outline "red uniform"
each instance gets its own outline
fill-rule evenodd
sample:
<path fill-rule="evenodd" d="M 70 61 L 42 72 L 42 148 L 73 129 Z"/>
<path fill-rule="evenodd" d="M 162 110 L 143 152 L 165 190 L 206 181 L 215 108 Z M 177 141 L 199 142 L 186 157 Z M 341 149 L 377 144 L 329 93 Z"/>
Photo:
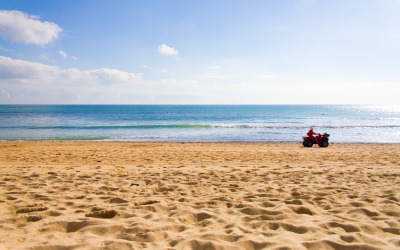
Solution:
<path fill-rule="evenodd" d="M 319 137 L 317 136 L 318 137 L 314 137 L 314 135 L 320 135 L 317 133 L 313 132 L 313 131 L 311 128 L 307 134 L 308 136 L 309 137 L 314 140 L 315 139 L 318 144 L 319 142 Z"/>
<path fill-rule="evenodd" d="M 319 135 L 317 133 L 313 132 L 313 131 L 311 128 L 307 134 L 310 138 L 314 138 L 314 135 Z"/>

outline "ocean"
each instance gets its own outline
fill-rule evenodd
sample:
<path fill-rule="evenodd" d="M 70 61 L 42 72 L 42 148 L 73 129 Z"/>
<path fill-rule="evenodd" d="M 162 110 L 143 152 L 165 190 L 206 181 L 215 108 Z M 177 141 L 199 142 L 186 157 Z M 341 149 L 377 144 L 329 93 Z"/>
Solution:
<path fill-rule="evenodd" d="M 400 143 L 400 106 L 328 105 L 0 105 L 0 141 L 14 140 L 91 140 L 114 141 L 221 142 L 301 142 L 303 137 L 312 126 L 317 133 L 330 133 L 330 143 Z"/>

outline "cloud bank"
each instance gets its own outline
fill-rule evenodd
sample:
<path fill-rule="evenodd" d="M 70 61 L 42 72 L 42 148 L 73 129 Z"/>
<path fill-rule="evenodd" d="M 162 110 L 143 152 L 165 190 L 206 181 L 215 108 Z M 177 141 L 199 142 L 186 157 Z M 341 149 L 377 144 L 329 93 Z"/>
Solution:
<path fill-rule="evenodd" d="M 38 16 L 32 16 L 20 11 L 12 11 L 0 10 L 0 36 L 8 39 L 14 42 L 21 42 L 29 44 L 45 45 L 52 42 L 57 39 L 59 34 L 62 30 L 57 24 L 49 22 L 44 22 L 40 21 Z"/>
<path fill-rule="evenodd" d="M 74 68 L 63 70 L 55 66 L 51 66 L 40 63 L 21 60 L 0 56 L 0 85 L 6 83 L 17 83 L 40 84 L 46 83 L 59 84 L 71 83 L 90 84 L 101 84 L 105 85 L 124 84 L 135 84 L 142 83 L 141 74 L 130 73 L 117 70 L 104 68 L 82 71 Z"/>
<path fill-rule="evenodd" d="M 212 81 L 201 76 L 197 79 L 177 79 L 171 78 L 152 81 L 142 79 L 142 74 L 131 73 L 113 69 L 103 68 L 88 70 L 80 70 L 75 68 L 65 69 L 40 63 L 0 56 L 0 103 L 6 104 L 71 104 L 75 103 L 90 104 L 209 104 L 259 104 L 272 103 L 276 104 L 301 103 L 306 100 L 311 104 L 325 103 L 330 104 L 340 103 L 341 99 L 349 100 L 358 97 L 354 104 L 359 103 L 362 99 L 366 103 L 370 102 L 379 103 L 381 97 L 385 97 L 388 103 L 398 103 L 398 91 L 392 91 L 388 94 L 387 89 L 396 89 L 396 82 L 356 82 L 345 80 L 339 82 L 333 79 L 317 78 L 312 77 L 305 79 L 268 75 L 256 75 L 242 79 L 235 79 L 231 77 L 216 79 L 215 75 L 208 76 Z M 309 91 L 322 82 L 324 83 L 324 91 L 330 95 L 315 96 L 311 99 L 304 97 L 309 95 Z M 359 91 L 361 85 L 365 91 Z"/>
<path fill-rule="evenodd" d="M 179 53 L 178 50 L 176 50 L 172 47 L 167 46 L 166 44 L 163 44 L 158 46 L 158 52 L 163 55 L 177 55 Z"/>
<path fill-rule="evenodd" d="M 201 87 L 196 80 L 185 80 L 167 79 L 155 81 L 146 81 L 142 79 L 142 74 L 126 72 L 114 69 L 103 68 L 88 70 L 80 70 L 75 68 L 65 69 L 40 63 L 0 56 L 0 103 L 7 104 L 119 104 L 132 104 L 132 103 L 143 104 L 188 103 L 197 101 L 199 95 L 196 90 Z"/>

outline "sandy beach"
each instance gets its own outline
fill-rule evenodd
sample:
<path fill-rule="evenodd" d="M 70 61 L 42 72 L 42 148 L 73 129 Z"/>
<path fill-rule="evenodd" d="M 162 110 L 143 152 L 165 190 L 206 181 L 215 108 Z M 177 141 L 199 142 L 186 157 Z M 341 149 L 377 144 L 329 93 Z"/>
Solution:
<path fill-rule="evenodd" d="M 396 249 L 400 248 L 400 144 L 332 144 L 327 148 L 305 148 L 299 143 L 151 143 L 129 142 L 1 142 L 0 147 L 0 249 Z"/>

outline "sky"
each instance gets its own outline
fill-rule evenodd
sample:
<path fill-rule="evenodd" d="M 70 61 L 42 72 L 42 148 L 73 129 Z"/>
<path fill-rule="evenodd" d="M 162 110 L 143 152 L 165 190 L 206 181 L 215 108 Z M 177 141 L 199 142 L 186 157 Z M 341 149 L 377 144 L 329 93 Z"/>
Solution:
<path fill-rule="evenodd" d="M 0 0 L 0 104 L 367 104 L 400 105 L 400 0 L 191 0 L 82 0 L 78 1 L 62 0 Z"/>

